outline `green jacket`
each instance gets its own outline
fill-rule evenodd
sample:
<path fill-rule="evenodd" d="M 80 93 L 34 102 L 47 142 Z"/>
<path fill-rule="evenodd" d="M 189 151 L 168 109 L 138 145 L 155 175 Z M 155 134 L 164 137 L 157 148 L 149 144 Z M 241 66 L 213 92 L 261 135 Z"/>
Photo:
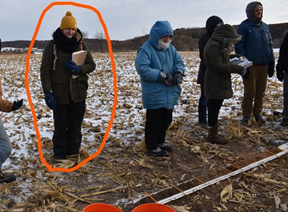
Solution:
<path fill-rule="evenodd" d="M 65 69 L 64 63 L 72 59 L 72 53 L 65 52 L 58 48 L 57 53 L 56 67 L 53 71 L 54 54 L 53 49 L 54 43 L 52 39 L 47 45 L 44 50 L 42 58 L 42 62 L 40 70 L 41 74 L 41 78 L 42 86 L 44 93 L 51 90 L 53 95 L 59 104 L 68 104 L 72 101 L 76 103 L 80 102 L 85 100 L 87 96 L 88 82 L 88 73 L 94 71 L 96 65 L 95 64 L 92 56 L 86 44 L 82 40 L 83 46 L 83 50 L 87 50 L 87 54 L 85 62 L 85 65 L 82 65 L 82 74 L 77 78 L 73 79 L 71 74 Z"/>
<path fill-rule="evenodd" d="M 221 26 L 216 29 L 207 43 L 204 50 L 204 58 L 206 67 L 207 67 L 205 76 L 204 85 L 205 96 L 209 99 L 227 99 L 232 97 L 233 93 L 231 85 L 231 73 L 239 73 L 244 69 L 240 66 L 230 64 L 230 54 L 233 49 L 233 44 L 242 38 L 237 34 L 236 30 L 231 26 L 227 24 Z"/>

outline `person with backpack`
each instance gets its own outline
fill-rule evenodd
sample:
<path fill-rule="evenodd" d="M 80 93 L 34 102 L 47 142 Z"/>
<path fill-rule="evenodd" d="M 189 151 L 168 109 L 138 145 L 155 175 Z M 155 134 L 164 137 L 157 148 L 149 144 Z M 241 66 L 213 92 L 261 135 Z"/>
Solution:
<path fill-rule="evenodd" d="M 79 149 L 81 145 L 82 136 L 81 131 L 81 125 L 83 120 L 85 109 L 85 101 L 87 97 L 88 81 L 88 74 L 94 71 L 96 65 L 90 52 L 87 46 L 83 40 L 83 34 L 77 26 L 76 20 L 72 15 L 71 11 L 67 11 L 65 16 L 62 18 L 60 26 L 53 34 L 53 40 L 49 41 L 43 52 L 42 61 L 40 71 L 42 86 L 45 96 L 45 101 L 47 105 L 53 112 L 54 125 L 53 144 L 53 149 L 55 162 L 59 160 L 79 154 Z M 72 61 L 72 53 L 81 50 L 86 50 L 87 53 L 84 65 L 78 65 Z"/>
<path fill-rule="evenodd" d="M 2 165 L 7 159 L 10 155 L 12 150 L 12 147 L 11 142 L 6 132 L 3 124 L 1 120 L 0 121 L 0 183 L 7 183 L 12 182 L 16 180 L 16 176 L 14 174 L 10 174 L 4 173 L 1 171 L 2 167 Z M 5 112 L 9 112 L 14 111 L 22 107 L 23 103 L 23 99 L 12 102 L 11 101 L 2 99 L 3 94 L 1 80 L 0 83 L 0 111 Z"/>
<path fill-rule="evenodd" d="M 149 40 L 145 42 L 139 50 L 135 59 L 135 65 L 137 72 L 140 76 L 142 89 L 142 98 L 143 104 L 146 109 L 145 141 L 149 156 L 160 157 L 164 157 L 168 155 L 168 152 L 172 151 L 172 147 L 165 142 L 166 132 L 172 121 L 172 116 L 174 105 L 176 105 L 181 92 L 180 84 L 182 83 L 185 70 L 182 58 L 171 43 L 173 34 L 173 29 L 168 21 L 157 21 L 152 27 L 150 33 Z"/>

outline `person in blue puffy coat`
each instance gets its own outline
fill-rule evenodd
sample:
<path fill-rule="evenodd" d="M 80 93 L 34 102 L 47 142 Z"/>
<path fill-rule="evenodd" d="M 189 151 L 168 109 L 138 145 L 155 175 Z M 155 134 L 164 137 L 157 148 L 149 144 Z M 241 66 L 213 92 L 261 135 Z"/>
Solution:
<path fill-rule="evenodd" d="M 172 117 L 174 105 L 178 104 L 178 99 L 181 93 L 181 89 L 180 84 L 182 83 L 185 70 L 182 58 L 171 43 L 173 34 L 173 29 L 168 21 L 157 21 L 151 28 L 149 39 L 142 46 L 139 50 L 135 59 L 135 66 L 137 71 L 141 78 L 143 107 L 147 109 L 146 115 L 145 138 L 146 147 L 150 156 L 160 157 L 167 156 L 168 152 L 172 151 L 172 147 L 165 143 L 166 132 L 172 121 Z"/>
<path fill-rule="evenodd" d="M 257 122 L 264 123 L 265 119 L 261 115 L 263 108 L 263 101 L 267 84 L 267 72 L 269 77 L 272 77 L 274 73 L 275 60 L 274 58 L 272 37 L 270 31 L 270 29 L 268 25 L 262 21 L 263 15 L 263 5 L 257 1 L 253 1 L 248 4 L 246 8 L 247 19 L 245 20 L 238 26 L 237 31 L 238 34 L 242 35 L 242 40 L 235 44 L 235 49 L 236 53 L 241 55 L 245 57 L 249 60 L 253 62 L 253 66 L 249 67 L 247 74 L 243 77 L 244 89 L 244 95 L 242 103 L 243 117 L 242 122 L 247 124 L 250 119 L 252 114 Z"/>

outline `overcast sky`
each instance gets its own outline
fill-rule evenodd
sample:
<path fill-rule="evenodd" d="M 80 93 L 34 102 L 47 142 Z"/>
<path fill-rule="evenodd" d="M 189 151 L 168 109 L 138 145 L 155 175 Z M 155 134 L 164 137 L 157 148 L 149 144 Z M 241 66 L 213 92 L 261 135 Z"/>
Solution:
<path fill-rule="evenodd" d="M 80 0 L 74 2 L 92 6 L 100 12 L 108 30 L 109 36 L 111 40 L 124 40 L 133 38 L 137 36 L 142 36 L 149 33 L 152 26 L 157 20 L 166 20 L 170 22 L 173 29 L 181 28 L 204 27 L 207 18 L 212 15 L 216 15 L 222 18 L 224 22 L 233 25 L 240 24 L 246 17 L 245 8 L 250 1 L 246 0 Z M 0 13 L 0 22 L 1 30 L 0 37 L 2 41 L 23 40 L 31 40 L 40 16 L 43 10 L 54 1 L 48 0 L 1 0 Z M 39 40 L 48 40 L 52 38 L 52 34 L 55 29 L 59 27 L 62 18 L 69 9 L 77 21 L 79 30 L 88 33 L 88 38 L 94 38 L 97 33 L 103 32 L 102 26 L 97 15 L 94 11 L 74 6 L 63 5 L 52 7 L 45 15 L 36 39 Z M 288 0 L 263 0 L 264 12 L 263 21 L 269 24 L 288 22 L 288 17 L 287 13 L 288 5 Z"/>

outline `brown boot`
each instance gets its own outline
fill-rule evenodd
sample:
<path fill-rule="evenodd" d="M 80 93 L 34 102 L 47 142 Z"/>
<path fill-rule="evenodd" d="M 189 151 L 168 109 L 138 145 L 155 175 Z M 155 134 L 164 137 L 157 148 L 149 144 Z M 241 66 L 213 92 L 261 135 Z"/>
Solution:
<path fill-rule="evenodd" d="M 208 127 L 208 142 L 210 142 L 214 144 L 220 144 L 224 145 L 228 143 L 228 139 L 224 138 L 225 137 L 220 137 L 218 134 L 218 123 L 217 125 L 211 126 Z"/>

